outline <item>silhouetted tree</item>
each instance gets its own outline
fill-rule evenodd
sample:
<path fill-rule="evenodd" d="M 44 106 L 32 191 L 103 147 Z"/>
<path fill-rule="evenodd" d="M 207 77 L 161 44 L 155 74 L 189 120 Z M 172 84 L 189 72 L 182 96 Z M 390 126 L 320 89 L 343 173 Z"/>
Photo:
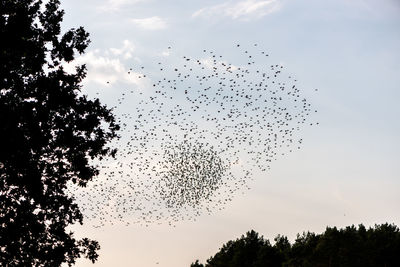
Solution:
<path fill-rule="evenodd" d="M 204 265 L 200 263 L 199 264 L 199 260 L 197 260 L 193 263 L 192 263 L 190 267 L 204 267 Z"/>
<path fill-rule="evenodd" d="M 318 235 L 308 232 L 298 235 L 293 245 L 288 241 L 287 237 L 279 235 L 275 238 L 275 243 L 272 247 L 268 240 L 258 237 L 257 233 L 253 231 L 249 232 L 244 236 L 234 241 L 228 241 L 220 250 L 216 255 L 207 260 L 205 267 L 230 267 L 243 266 L 250 267 L 255 266 L 259 267 L 264 266 L 311 267 L 332 267 L 336 266 L 351 267 L 362 267 L 360 266 L 372 267 L 376 266 L 391 267 L 399 266 L 400 260 L 400 232 L 397 226 L 389 224 L 381 224 L 367 230 L 363 225 L 359 225 L 358 229 L 354 226 L 350 226 L 339 230 L 335 227 L 327 227 L 325 232 Z M 194 267 L 203 265 L 196 260 Z"/>
<path fill-rule="evenodd" d="M 282 235 L 280 235 L 278 234 L 274 239 L 275 243 L 273 247 L 275 250 L 275 264 L 272 266 L 281 266 L 282 262 L 286 262 L 288 260 L 289 254 L 291 250 L 291 245 L 287 237 Z"/>
<path fill-rule="evenodd" d="M 82 27 L 68 30 L 62 35 L 60 25 L 64 13 L 59 7 L 59 0 L 49 0 L 44 4 L 38 0 L 2 0 L 0 6 L 0 175 L 0 261 L 2 266 L 59 266 L 64 262 L 72 265 L 79 256 L 83 255 L 94 262 L 98 258 L 99 243 L 88 239 L 76 240 L 71 232 L 66 231 L 67 226 L 77 222 L 82 224 L 82 215 L 78 207 L 65 192 L 68 180 L 84 187 L 99 171 L 89 160 L 115 155 L 115 151 L 106 146 L 107 142 L 116 136 L 118 127 L 110 110 L 101 104 L 98 99 L 90 100 L 80 92 L 82 80 L 85 76 L 85 66 L 78 66 L 75 73 L 67 73 L 63 68 L 63 63 L 73 61 L 76 53 L 83 53 L 89 43 L 88 34 Z"/>
<path fill-rule="evenodd" d="M 261 237 L 252 229 L 240 238 L 234 241 L 230 241 L 223 245 L 219 252 L 214 256 L 207 260 L 207 264 L 204 266 L 215 267 L 237 267 L 244 266 L 248 267 L 271 266 L 280 266 L 280 258 L 281 258 L 277 249 L 271 246 L 268 240 L 264 240 L 262 236 Z"/>
<path fill-rule="evenodd" d="M 303 232 L 302 236 L 298 234 L 294 244 L 292 245 L 291 250 L 289 254 L 290 255 L 288 260 L 286 263 L 287 266 L 310 266 L 310 260 L 313 256 L 313 249 L 317 242 L 319 237 L 317 236 L 313 233 L 307 232 Z"/>

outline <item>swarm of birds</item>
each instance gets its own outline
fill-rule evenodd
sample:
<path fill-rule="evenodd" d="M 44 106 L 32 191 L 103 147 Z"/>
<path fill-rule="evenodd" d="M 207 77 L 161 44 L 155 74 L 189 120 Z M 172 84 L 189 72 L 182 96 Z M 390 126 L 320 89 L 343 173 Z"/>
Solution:
<path fill-rule="evenodd" d="M 203 144 L 185 140 L 176 146 L 166 147 L 163 158 L 163 162 L 158 163 L 162 169 L 160 172 L 160 183 L 159 187 L 161 194 L 166 201 L 168 207 L 181 207 L 188 205 L 195 207 L 205 200 L 209 198 L 223 182 L 223 178 L 228 168 L 216 151 L 211 148 L 203 148 Z"/>
<path fill-rule="evenodd" d="M 169 56 L 156 64 L 156 69 L 147 73 L 143 66 L 132 67 L 128 73 L 147 80 L 145 88 L 131 88 L 121 93 L 114 108 L 120 115 L 120 124 L 124 126 L 121 135 L 114 145 L 120 150 L 116 159 L 101 163 L 101 175 L 87 188 L 71 190 L 87 217 L 99 226 L 119 220 L 127 224 L 138 223 L 145 225 L 156 222 L 173 224 L 179 220 L 193 219 L 202 214 L 221 209 L 239 192 L 248 188 L 247 181 L 253 177 L 254 170 L 267 171 L 276 158 L 301 147 L 302 140 L 300 134 L 304 125 L 309 124 L 308 117 L 315 111 L 297 86 L 295 79 L 286 74 L 282 65 L 269 63 L 268 54 L 255 44 L 252 48 L 242 49 L 240 45 L 235 45 L 243 60 L 237 64 L 230 63 L 212 51 L 203 50 L 203 57 Z"/>

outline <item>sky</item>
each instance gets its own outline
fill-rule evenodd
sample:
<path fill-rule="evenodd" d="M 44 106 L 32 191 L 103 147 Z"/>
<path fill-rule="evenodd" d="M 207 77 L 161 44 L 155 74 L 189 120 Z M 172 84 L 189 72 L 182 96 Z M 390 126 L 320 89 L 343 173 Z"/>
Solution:
<path fill-rule="evenodd" d="M 342 227 L 361 223 L 368 226 L 388 222 L 400 225 L 400 212 L 398 208 L 400 201 L 400 106 L 397 102 L 400 98 L 400 2 L 393 0 L 230 0 L 91 0 L 85 1 L 69 0 L 62 3 L 65 13 L 63 29 L 82 26 L 90 33 L 91 43 L 85 54 L 77 59 L 78 64 L 86 63 L 88 71 L 83 90 L 90 95 L 97 93 L 103 102 L 112 105 L 126 88 L 147 88 L 150 84 L 126 74 L 131 66 L 142 65 L 154 73 L 157 60 L 163 59 L 173 65 L 180 55 L 198 56 L 204 48 L 224 54 L 224 59 L 234 62 L 237 58 L 236 43 L 248 47 L 255 43 L 269 53 L 271 62 L 282 65 L 298 79 L 298 85 L 302 92 L 319 112 L 312 117 L 320 123 L 317 127 L 306 127 L 302 132 L 303 145 L 301 149 L 277 159 L 268 172 L 255 172 L 246 192 L 235 196 L 223 209 L 199 216 L 195 221 L 183 221 L 171 226 L 165 224 L 144 226 L 137 224 L 127 226 L 117 223 L 94 229 L 90 223 L 73 227 L 76 237 L 87 237 L 98 240 L 101 244 L 100 257 L 95 266 L 149 266 L 183 267 L 198 259 L 202 262 L 216 253 L 225 242 L 232 240 L 253 229 L 271 240 L 278 234 L 287 235 L 292 242 L 298 233 L 309 231 L 320 233 L 328 226 Z M 93 266 L 87 259 L 76 262 L 78 267 Z"/>

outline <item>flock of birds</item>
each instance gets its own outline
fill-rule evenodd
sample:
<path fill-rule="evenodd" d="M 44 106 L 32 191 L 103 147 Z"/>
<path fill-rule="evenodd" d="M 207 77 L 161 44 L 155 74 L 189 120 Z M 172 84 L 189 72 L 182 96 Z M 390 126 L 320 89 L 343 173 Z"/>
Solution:
<path fill-rule="evenodd" d="M 114 110 L 119 116 L 122 127 L 119 139 L 112 144 L 119 149 L 116 158 L 100 162 L 101 174 L 86 188 L 70 188 L 71 192 L 77 200 L 84 213 L 96 227 L 120 221 L 127 225 L 136 223 L 146 225 L 153 223 L 166 223 L 173 225 L 180 220 L 195 220 L 199 215 L 224 208 L 238 192 L 244 193 L 256 171 L 266 172 L 278 157 L 300 148 L 302 141 L 300 134 L 305 125 L 310 125 L 309 116 L 316 111 L 301 93 L 294 78 L 286 74 L 283 65 L 269 63 L 269 55 L 255 44 L 247 49 L 238 44 L 234 46 L 241 58 L 237 64 L 228 63 L 222 56 L 212 51 L 203 50 L 200 57 L 179 56 L 171 55 L 160 60 L 149 73 L 141 66 L 131 68 L 127 73 L 145 81 L 145 86 L 128 89 L 121 93 Z"/>

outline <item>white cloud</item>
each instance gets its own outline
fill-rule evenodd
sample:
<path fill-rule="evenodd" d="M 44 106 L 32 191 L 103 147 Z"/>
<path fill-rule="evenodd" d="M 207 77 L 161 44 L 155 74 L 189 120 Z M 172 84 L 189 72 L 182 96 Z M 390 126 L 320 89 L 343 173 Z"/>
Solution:
<path fill-rule="evenodd" d="M 281 0 L 266 0 L 262 1 L 258 0 L 246 0 L 242 1 L 231 1 L 227 2 L 217 5 L 203 8 L 193 13 L 191 17 L 205 17 L 207 18 L 217 16 L 222 16 L 229 17 L 233 19 L 248 20 L 260 18 L 267 15 L 277 11 L 281 8 Z"/>
<path fill-rule="evenodd" d="M 214 59 L 210 57 L 206 57 L 208 58 L 204 58 L 200 59 L 201 64 L 202 64 L 206 67 L 211 70 L 215 68 L 217 66 L 221 67 L 222 66 L 224 70 L 229 71 L 234 71 L 238 70 L 238 66 L 236 66 L 225 61 L 214 61 Z"/>
<path fill-rule="evenodd" d="M 167 57 L 171 54 L 170 53 L 169 51 L 163 51 L 161 54 L 162 56 Z"/>
<path fill-rule="evenodd" d="M 132 5 L 140 2 L 144 2 L 147 0 L 107 0 L 105 4 L 98 6 L 98 8 L 99 10 L 104 12 L 111 11 L 118 11 L 128 5 Z"/>
<path fill-rule="evenodd" d="M 135 48 L 133 44 L 128 40 L 124 40 L 123 42 L 123 46 L 120 48 L 110 48 L 110 51 L 113 55 L 120 56 L 122 55 L 124 59 L 128 59 L 132 57 L 132 54 Z"/>
<path fill-rule="evenodd" d="M 74 72 L 75 66 L 85 64 L 87 68 L 87 76 L 84 81 L 85 84 L 90 83 L 95 83 L 107 86 L 109 86 L 116 82 L 128 84 L 133 84 L 142 87 L 149 83 L 147 79 L 141 73 L 133 71 L 124 65 L 123 60 L 133 57 L 131 53 L 134 51 L 133 45 L 127 40 L 123 42 L 123 45 L 121 49 L 111 48 L 104 51 L 98 49 L 90 51 L 79 57 L 72 63 L 64 65 L 65 70 L 69 72 Z"/>
<path fill-rule="evenodd" d="M 146 30 L 158 30 L 163 29 L 167 27 L 167 23 L 161 18 L 157 16 L 152 16 L 154 17 L 150 17 L 141 19 L 131 19 L 131 22 L 138 26 L 138 27 L 143 29 Z"/>

